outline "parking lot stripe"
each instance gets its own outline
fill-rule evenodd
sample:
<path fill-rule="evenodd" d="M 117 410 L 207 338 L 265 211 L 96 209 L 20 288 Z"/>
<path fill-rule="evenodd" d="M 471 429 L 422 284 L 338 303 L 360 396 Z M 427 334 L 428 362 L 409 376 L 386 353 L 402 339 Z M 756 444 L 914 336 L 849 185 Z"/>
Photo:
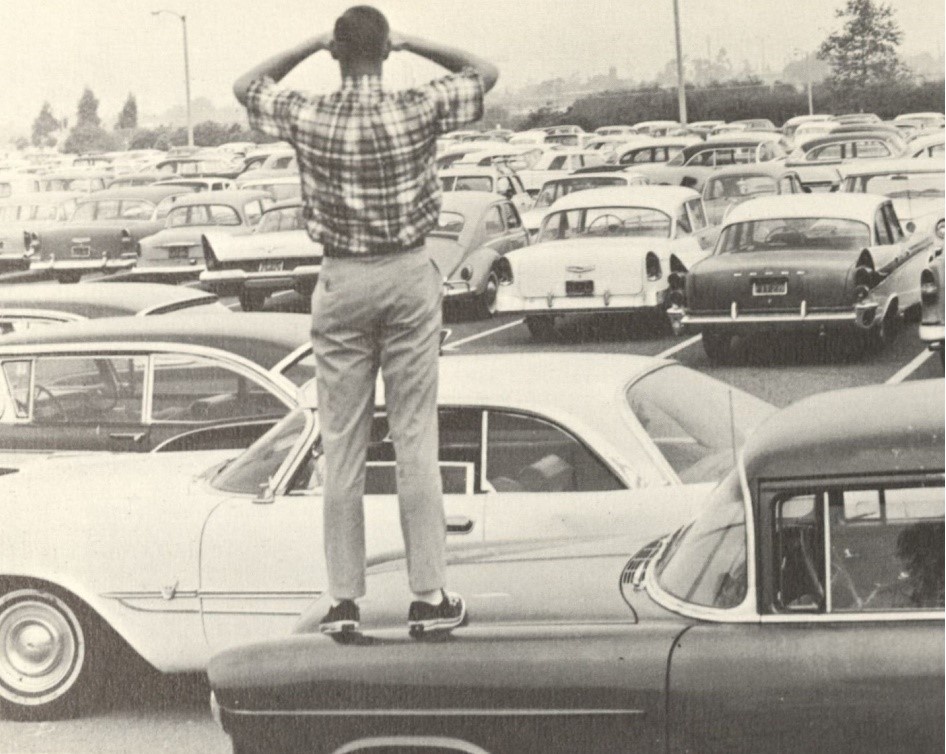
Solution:
<path fill-rule="evenodd" d="M 465 344 L 488 336 L 493 334 L 519 325 L 523 323 L 525 319 L 519 319 L 499 326 L 467 337 L 456 341 L 452 343 L 449 342 L 443 345 L 443 350 L 450 351 L 455 350 L 460 346 Z"/>
<path fill-rule="evenodd" d="M 929 359 L 933 356 L 934 352 L 929 350 L 924 350 L 919 354 L 905 366 L 888 379 L 886 381 L 887 384 L 896 384 L 901 382 L 918 369 Z"/>
<path fill-rule="evenodd" d="M 667 358 L 697 342 L 701 339 L 701 334 L 697 334 L 683 341 L 664 351 L 657 354 L 654 358 L 662 359 L 663 358 Z"/>

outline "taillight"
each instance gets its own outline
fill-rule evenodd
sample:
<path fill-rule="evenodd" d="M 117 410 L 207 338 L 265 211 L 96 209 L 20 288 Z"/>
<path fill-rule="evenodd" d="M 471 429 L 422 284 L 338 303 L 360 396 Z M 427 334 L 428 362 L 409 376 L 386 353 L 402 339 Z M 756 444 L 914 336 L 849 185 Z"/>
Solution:
<path fill-rule="evenodd" d="M 129 232 L 123 229 L 121 232 L 121 241 L 122 245 L 127 246 L 132 243 L 132 238 Z"/>
<path fill-rule="evenodd" d="M 939 287 L 936 282 L 934 275 L 930 270 L 924 270 L 921 274 L 921 281 L 920 292 L 922 305 L 931 305 L 936 303 L 939 297 Z"/>
<path fill-rule="evenodd" d="M 660 279 L 662 272 L 660 261 L 656 254 L 651 251 L 646 254 L 645 259 L 645 268 L 647 279 L 650 281 L 655 281 Z"/>
<path fill-rule="evenodd" d="M 501 285 L 507 285 L 513 283 L 513 272 L 511 264 L 505 257 L 501 257 L 494 265 L 494 269 Z"/>
<path fill-rule="evenodd" d="M 207 269 L 216 269 L 219 265 L 219 263 L 213 252 L 212 248 L 205 236 L 201 236 L 201 241 L 205 263 Z"/>
<path fill-rule="evenodd" d="M 862 287 L 870 288 L 874 285 L 875 279 L 875 271 L 870 267 L 863 265 L 859 265 L 854 269 L 853 281 L 855 288 Z"/>
<path fill-rule="evenodd" d="M 940 219 L 937 223 L 935 227 L 935 235 L 942 241 L 946 235 L 946 220 Z"/>
<path fill-rule="evenodd" d="M 670 291 L 668 298 L 670 304 L 682 308 L 685 304 L 685 294 L 683 290 L 679 289 L 674 289 Z"/>

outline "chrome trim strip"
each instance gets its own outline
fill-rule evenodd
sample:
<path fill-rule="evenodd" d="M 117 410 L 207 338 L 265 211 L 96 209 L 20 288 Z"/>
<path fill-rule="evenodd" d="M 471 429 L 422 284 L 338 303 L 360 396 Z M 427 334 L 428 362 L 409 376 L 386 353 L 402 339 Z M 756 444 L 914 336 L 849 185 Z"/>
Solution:
<path fill-rule="evenodd" d="M 865 611 L 859 612 L 826 614 L 822 613 L 788 614 L 767 614 L 761 616 L 760 623 L 768 624 L 793 623 L 816 623 L 820 624 L 889 622 L 908 621 L 934 621 L 941 622 L 946 619 L 946 615 L 943 611 L 929 610 L 931 611 L 873 612 Z"/>
<path fill-rule="evenodd" d="M 824 570 L 825 613 L 829 615 L 832 613 L 832 596 L 831 571 L 830 565 L 832 557 L 831 543 L 829 497 L 828 493 L 822 493 L 822 515 L 823 537 L 824 560 L 823 564 Z"/>
<path fill-rule="evenodd" d="M 696 315 L 684 314 L 679 321 L 684 325 L 721 324 L 729 325 L 738 324 L 793 323 L 838 323 L 855 322 L 856 316 L 854 312 L 827 312 L 801 315 L 793 313 L 771 314 L 743 314 L 722 316 L 712 315 Z"/>
<path fill-rule="evenodd" d="M 0 317 L 6 318 L 19 319 L 36 318 L 56 321 L 56 323 L 85 321 L 87 318 L 77 314 L 56 310 L 50 310 L 35 308 L 16 308 L 8 309 L 0 308 Z"/>
<path fill-rule="evenodd" d="M 645 716 L 647 711 L 640 709 L 596 709 L 592 708 L 556 709 L 542 709 L 464 708 L 453 709 L 382 709 L 376 710 L 360 709 L 320 710 L 245 710 L 227 709 L 228 714 L 253 717 L 262 716 L 278 716 L 337 717 L 341 716 L 368 717 L 478 717 L 485 716 L 512 717 L 603 716 Z"/>
<path fill-rule="evenodd" d="M 438 736 L 388 736 L 356 739 L 334 750 L 331 754 L 354 754 L 358 752 L 370 752 L 379 750 L 402 749 L 408 746 L 411 750 L 419 748 L 428 748 L 440 751 L 448 750 L 460 754 L 490 754 L 487 750 L 463 740 Z M 217 713 L 219 716 L 219 705 L 217 705 Z M 211 702 L 213 711 L 214 698 Z"/>

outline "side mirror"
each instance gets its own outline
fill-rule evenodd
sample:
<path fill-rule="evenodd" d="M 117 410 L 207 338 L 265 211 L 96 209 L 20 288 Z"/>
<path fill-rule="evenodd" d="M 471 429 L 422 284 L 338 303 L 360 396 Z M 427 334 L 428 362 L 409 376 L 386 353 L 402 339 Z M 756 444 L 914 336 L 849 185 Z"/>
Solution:
<path fill-rule="evenodd" d="M 261 483 L 257 494 L 253 501 L 254 504 L 273 504 L 275 497 L 275 493 L 273 487 L 273 478 L 271 477 L 265 482 Z"/>

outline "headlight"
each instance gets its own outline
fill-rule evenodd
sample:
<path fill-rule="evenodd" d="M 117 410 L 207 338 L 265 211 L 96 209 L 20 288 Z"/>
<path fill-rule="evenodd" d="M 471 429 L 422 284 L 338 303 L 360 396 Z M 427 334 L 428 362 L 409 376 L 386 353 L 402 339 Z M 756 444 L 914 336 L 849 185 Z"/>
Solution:
<path fill-rule="evenodd" d="M 473 269 L 470 265 L 466 265 L 461 269 L 460 273 L 460 277 L 463 281 L 467 281 L 471 280 L 473 273 Z"/>
<path fill-rule="evenodd" d="M 660 261 L 656 254 L 650 250 L 645 257 L 645 268 L 647 279 L 650 281 L 655 281 L 660 279 L 662 272 Z"/>
<path fill-rule="evenodd" d="M 930 270 L 924 270 L 921 274 L 921 282 L 920 291 L 922 304 L 929 305 L 936 303 L 939 297 L 939 288 L 933 275 Z"/>
<path fill-rule="evenodd" d="M 937 223 L 935 227 L 935 235 L 942 241 L 946 235 L 946 220 L 940 219 Z"/>

